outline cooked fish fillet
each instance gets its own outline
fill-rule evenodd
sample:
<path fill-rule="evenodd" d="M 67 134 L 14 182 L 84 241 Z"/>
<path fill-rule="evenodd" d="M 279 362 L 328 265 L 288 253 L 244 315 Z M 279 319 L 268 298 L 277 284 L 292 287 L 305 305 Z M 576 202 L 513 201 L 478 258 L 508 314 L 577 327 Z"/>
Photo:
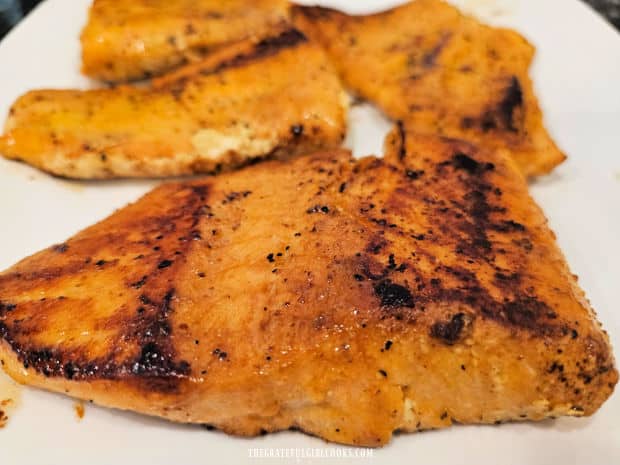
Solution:
<path fill-rule="evenodd" d="M 534 53 L 534 47 L 515 31 L 490 27 L 462 14 L 455 8 L 440 0 L 416 0 L 388 11 L 366 16 L 350 16 L 335 10 L 317 7 L 295 7 L 294 14 L 296 24 L 323 44 L 347 85 L 360 96 L 378 104 L 386 114 L 397 120 L 406 120 L 420 133 L 437 134 L 464 139 L 491 149 L 509 149 L 525 176 L 545 174 L 566 159 L 544 128 L 542 115 L 528 72 Z"/>
<path fill-rule="evenodd" d="M 462 141 L 411 136 L 403 127 L 391 137 L 387 162 L 373 157 L 354 162 L 347 151 L 328 152 L 284 162 L 268 162 L 228 174 L 190 182 L 163 185 L 134 204 L 72 238 L 24 260 L 0 275 L 0 358 L 6 371 L 17 381 L 105 405 L 184 422 L 207 423 L 234 435 L 251 435 L 294 427 L 334 442 L 372 446 L 386 444 L 395 430 L 414 431 L 463 423 L 488 423 L 594 413 L 611 393 L 618 378 L 607 337 L 568 268 L 540 209 L 529 198 L 524 180 L 508 156 L 482 151 Z"/>
<path fill-rule="evenodd" d="M 289 18 L 289 4 L 283 0 L 255 0 L 250 2 L 242 0 L 177 0 L 173 1 L 157 0 L 135 0 L 120 2 L 116 0 L 94 0 L 90 10 L 88 22 L 81 35 L 83 66 L 83 71 L 86 75 L 108 81 L 122 81 L 146 78 L 169 70 L 186 62 L 198 59 L 219 46 L 250 38 L 262 38 L 275 28 L 281 27 Z"/>
<path fill-rule="evenodd" d="M 8 158 L 20 160 L 53 174 L 73 178 L 156 177 L 211 172 L 244 164 L 256 158 L 286 156 L 340 145 L 346 129 L 347 96 L 322 50 L 309 42 L 298 31 L 290 30 L 256 43 L 246 42 L 232 46 L 201 62 L 191 65 L 153 82 L 150 88 L 124 87 L 83 91 L 69 90 L 43 90 L 28 92 L 12 106 L 0 144 L 0 153 Z"/>

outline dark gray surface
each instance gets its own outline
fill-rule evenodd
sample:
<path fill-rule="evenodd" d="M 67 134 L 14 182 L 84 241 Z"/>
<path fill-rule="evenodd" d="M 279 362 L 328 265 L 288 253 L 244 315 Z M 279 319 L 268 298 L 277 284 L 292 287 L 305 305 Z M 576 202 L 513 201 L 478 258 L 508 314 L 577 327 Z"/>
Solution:
<path fill-rule="evenodd" d="M 31 10 L 41 0 L 0 0 L 0 38 L 2 38 L 10 28 L 10 27 L 16 23 L 23 12 L 24 14 Z M 588 3 L 605 17 L 620 31 L 620 0 L 582 0 Z M 561 17 L 561 11 L 558 11 L 558 17 Z M 12 4 L 11 8 L 5 6 Z M 121 1 L 132 1 L 130 0 L 118 0 Z"/>
<path fill-rule="evenodd" d="M 620 31 L 620 0 L 586 0 L 590 5 L 596 9 L 612 23 Z"/>
<path fill-rule="evenodd" d="M 12 25 L 19 21 L 22 16 L 22 9 L 20 3 L 16 1 L 12 0 L 0 0 L 0 38 L 4 36 L 10 29 Z"/>

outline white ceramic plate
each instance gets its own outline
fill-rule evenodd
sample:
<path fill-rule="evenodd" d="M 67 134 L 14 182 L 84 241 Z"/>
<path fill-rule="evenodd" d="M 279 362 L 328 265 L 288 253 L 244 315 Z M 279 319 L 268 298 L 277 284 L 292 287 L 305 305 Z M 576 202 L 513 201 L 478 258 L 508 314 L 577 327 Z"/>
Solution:
<path fill-rule="evenodd" d="M 296 454 L 351 455 L 355 452 L 297 433 L 287 432 L 254 439 L 239 439 L 193 426 L 180 426 L 150 418 L 87 405 L 84 419 L 78 422 L 72 399 L 24 388 L 7 426 L 0 433 L 0 463 L 8 465 L 138 464 L 251 463 L 312 463 L 525 464 L 573 463 L 620 464 L 620 395 L 614 395 L 593 418 L 491 426 L 458 426 L 443 431 L 397 436 L 389 446 L 372 452 L 372 458 L 305 458 L 263 459 L 249 457 L 262 447 L 263 454 Z M 620 35 L 578 0 L 460 0 L 457 4 L 487 21 L 516 28 L 537 45 L 538 53 L 533 75 L 549 128 L 570 159 L 553 174 L 531 186 L 534 194 L 546 212 L 561 245 L 616 346 L 620 348 L 620 315 L 616 312 L 620 295 Z M 0 160 L 0 269 L 4 269 L 25 256 L 64 239 L 138 197 L 155 184 L 151 181 L 81 183 L 57 180 L 21 164 Z M 0 115 L 4 115 L 15 98 L 29 89 L 44 87 L 87 87 L 95 85 L 79 74 L 79 32 L 85 20 L 89 0 L 47 0 L 0 43 Z M 354 110 L 349 141 L 358 154 L 379 152 L 387 122 L 366 106 Z M 321 1 L 353 12 L 368 12 L 390 6 L 398 2 L 377 0 Z M 8 380 L 1 379 L 0 396 L 12 389 Z M 287 452 L 275 448 L 298 448 Z"/>

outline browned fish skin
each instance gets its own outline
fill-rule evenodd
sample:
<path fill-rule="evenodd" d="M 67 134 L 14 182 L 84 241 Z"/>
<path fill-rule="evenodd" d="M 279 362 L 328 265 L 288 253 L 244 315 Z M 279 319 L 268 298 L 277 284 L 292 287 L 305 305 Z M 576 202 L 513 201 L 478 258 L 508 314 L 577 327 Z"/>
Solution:
<path fill-rule="evenodd" d="M 170 70 L 189 61 L 200 59 L 208 52 L 220 46 L 248 38 L 262 38 L 289 20 L 289 4 L 283 0 L 255 0 L 251 2 L 243 0 L 177 0 L 173 1 L 157 0 L 136 0 L 120 2 L 116 0 L 95 0 L 90 10 L 88 22 L 81 35 L 83 66 L 83 74 L 107 81 L 123 81 L 147 78 Z"/>
<path fill-rule="evenodd" d="M 233 434 L 249 435 L 295 427 L 328 440 L 348 444 L 375 446 L 388 443 L 394 430 L 414 431 L 448 426 L 453 422 L 480 423 L 593 414 L 612 392 L 618 376 L 607 337 L 570 272 L 540 209 L 529 198 L 524 180 L 507 154 L 487 152 L 461 141 L 413 135 L 404 125 L 389 138 L 387 159 L 351 160 L 349 152 L 330 152 L 283 162 L 267 162 L 233 173 L 197 181 L 163 185 L 137 202 L 62 244 L 44 250 L 0 274 L 0 357 L 7 372 L 18 381 L 102 404 L 183 422 L 208 423 Z"/>
<path fill-rule="evenodd" d="M 20 160 L 58 176 L 85 179 L 128 177 L 161 177 L 213 172 L 234 168 L 260 158 L 289 156 L 339 146 L 345 134 L 347 98 L 336 74 L 321 48 L 308 42 L 304 35 L 292 28 L 257 42 L 247 41 L 225 48 L 206 59 L 155 80 L 149 88 L 123 87 L 85 91 L 65 90 L 40 90 L 27 93 L 12 106 L 0 144 L 0 153 L 8 158 Z"/>
<path fill-rule="evenodd" d="M 528 73 L 535 48 L 513 30 L 488 27 L 469 17 L 463 15 L 455 8 L 440 0 L 416 0 L 382 13 L 364 16 L 351 16 L 338 11 L 324 8 L 295 6 L 292 11 L 296 25 L 322 43 L 332 58 L 344 81 L 356 94 L 379 105 L 385 113 L 396 120 L 407 120 L 420 133 L 436 134 L 464 139 L 491 149 L 509 149 L 522 172 L 528 177 L 548 173 L 565 159 L 565 155 L 560 151 L 544 127 L 542 114 Z"/>

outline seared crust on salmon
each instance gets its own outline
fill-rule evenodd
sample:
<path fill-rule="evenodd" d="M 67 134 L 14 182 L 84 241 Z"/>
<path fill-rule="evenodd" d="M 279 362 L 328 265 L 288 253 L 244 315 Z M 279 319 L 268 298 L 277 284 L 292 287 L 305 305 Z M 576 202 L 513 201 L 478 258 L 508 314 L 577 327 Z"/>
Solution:
<path fill-rule="evenodd" d="M 207 423 L 233 434 L 251 435 L 294 427 L 334 442 L 373 446 L 387 443 L 395 430 L 415 431 L 461 423 L 488 423 L 594 413 L 611 393 L 618 377 L 607 337 L 568 268 L 543 215 L 528 194 L 525 181 L 506 153 L 485 151 L 463 141 L 416 135 L 403 125 L 389 137 L 387 160 L 371 157 L 355 162 L 347 151 L 328 152 L 284 162 L 272 161 L 208 179 L 163 185 L 133 204 L 72 238 L 24 260 L 0 275 L 0 358 L 6 371 L 20 382 L 108 405 L 182 422 Z"/>
<path fill-rule="evenodd" d="M 81 35 L 83 67 L 84 74 L 95 78 L 114 82 L 148 78 L 162 73 L 182 64 L 200 59 L 220 46 L 246 39 L 258 40 L 271 34 L 272 30 L 283 26 L 289 20 L 289 4 L 283 0 L 254 0 L 250 2 L 243 0 L 134 0 L 128 1 L 106 0 L 94 0 L 89 13 L 88 22 Z"/>
<path fill-rule="evenodd" d="M 70 178 L 93 179 L 124 177 L 159 177 L 214 172 L 239 166 L 260 158 L 287 156 L 340 146 L 346 130 L 347 97 L 336 74 L 321 48 L 308 42 L 304 34 L 292 29 L 254 43 L 248 41 L 228 47 L 204 60 L 157 79 L 147 89 L 125 86 L 95 90 L 42 90 L 28 92 L 12 106 L 0 144 L 0 153 L 8 158 L 20 160 L 53 174 Z"/>
<path fill-rule="evenodd" d="M 293 13 L 295 24 L 323 44 L 346 84 L 361 97 L 376 103 L 388 115 L 396 120 L 405 120 L 419 133 L 435 134 L 464 139 L 489 149 L 509 149 L 524 175 L 533 176 L 548 173 L 566 158 L 545 130 L 542 114 L 528 73 L 535 49 L 519 34 L 511 30 L 490 27 L 462 14 L 455 8 L 440 0 L 416 0 L 391 10 L 367 16 L 351 16 L 338 11 L 319 7 L 294 6 Z"/>

